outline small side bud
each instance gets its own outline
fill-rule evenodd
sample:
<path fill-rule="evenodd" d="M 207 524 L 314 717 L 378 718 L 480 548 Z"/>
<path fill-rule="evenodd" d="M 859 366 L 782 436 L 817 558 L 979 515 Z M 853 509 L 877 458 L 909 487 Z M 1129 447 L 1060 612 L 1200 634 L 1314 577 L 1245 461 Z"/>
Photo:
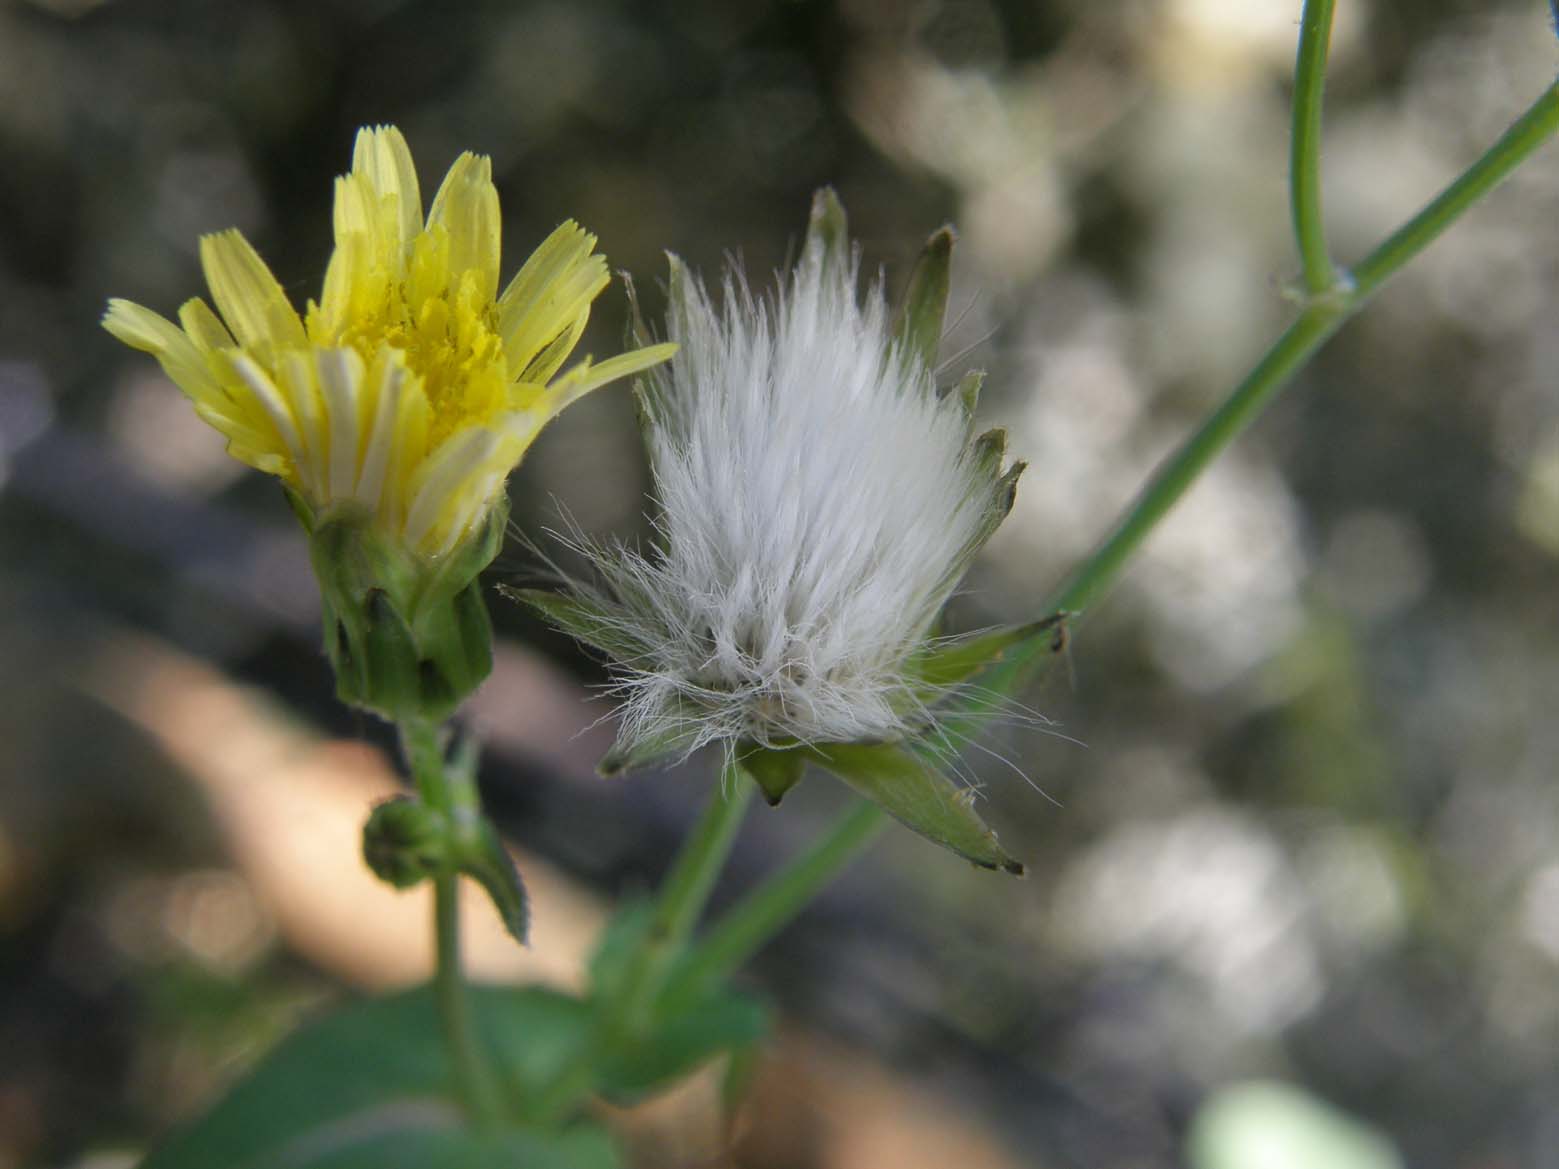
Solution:
<path fill-rule="evenodd" d="M 400 796 L 381 803 L 372 812 L 363 830 L 363 854 L 368 867 L 381 879 L 398 888 L 409 888 L 435 875 L 446 867 L 449 858 L 447 822 L 444 817 L 413 796 Z"/>

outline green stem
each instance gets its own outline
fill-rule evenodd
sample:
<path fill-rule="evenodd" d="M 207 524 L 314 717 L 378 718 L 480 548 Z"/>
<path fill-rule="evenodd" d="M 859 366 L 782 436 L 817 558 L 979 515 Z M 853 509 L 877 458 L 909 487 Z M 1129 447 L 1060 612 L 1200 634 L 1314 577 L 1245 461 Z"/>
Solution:
<path fill-rule="evenodd" d="M 504 1112 L 498 1084 L 477 1037 L 461 965 L 459 923 L 459 876 L 453 870 L 439 873 L 434 877 L 436 954 L 435 995 L 454 1074 L 457 1092 L 473 1123 L 487 1128 L 496 1125 Z M 474 786 L 467 780 L 458 780 L 446 766 L 439 731 L 435 724 L 421 720 L 404 722 L 401 727 L 403 746 L 419 792 L 426 805 L 457 823 L 476 808 Z"/>
<path fill-rule="evenodd" d="M 1443 232 L 1470 207 L 1491 192 L 1559 129 L 1559 80 L 1555 81 L 1481 158 L 1416 215 L 1352 269 L 1351 303 L 1356 307 Z"/>
<path fill-rule="evenodd" d="M 737 836 L 756 786 L 733 759 L 727 759 L 718 782 L 660 889 L 650 930 L 614 997 L 599 1006 L 596 1030 L 532 1103 L 527 1114 L 532 1122 L 544 1126 L 561 1121 L 592 1091 L 599 1057 L 641 1024 L 646 1011 L 654 1004 L 667 972 L 682 951 L 704 907 Z"/>
<path fill-rule="evenodd" d="M 756 783 L 740 769 L 733 757 L 723 764 L 720 781 L 711 794 L 695 828 L 684 845 L 663 884 L 657 903 L 648 941 L 627 979 L 620 1003 L 619 1022 L 632 1027 L 659 989 L 667 967 L 681 952 L 693 930 L 727 858 L 756 789 Z"/>
<path fill-rule="evenodd" d="M 1335 295 L 1313 301 L 1202 426 L 1163 464 L 1091 557 L 1047 600 L 1043 611 L 1078 611 L 1097 600 L 1114 581 L 1129 558 L 1205 467 L 1238 437 L 1341 325 L 1355 315 L 1383 284 L 1505 178 L 1559 128 L 1559 85 L 1556 81 L 1473 166 L 1354 268 Z"/>
<path fill-rule="evenodd" d="M 1332 290 L 1337 278 L 1327 247 L 1321 204 L 1320 171 L 1320 147 L 1323 93 L 1333 14 L 1334 0 L 1305 0 L 1296 62 L 1292 120 L 1290 181 L 1293 224 L 1303 267 L 1305 288 L 1312 297 Z"/>
<path fill-rule="evenodd" d="M 782 929 L 867 845 L 888 822 L 886 814 L 874 804 L 861 801 L 844 814 L 813 845 L 723 915 L 719 921 L 695 947 L 661 995 L 661 1005 L 669 1012 L 692 1005 L 700 995 L 735 971 Z"/>
<path fill-rule="evenodd" d="M 1227 399 L 1206 420 L 1161 467 L 1097 549 L 1044 606 L 1045 611 L 1081 611 L 1118 577 L 1126 562 L 1211 461 L 1241 433 L 1345 319 L 1341 311 L 1318 304 L 1301 315 L 1277 341 Z"/>

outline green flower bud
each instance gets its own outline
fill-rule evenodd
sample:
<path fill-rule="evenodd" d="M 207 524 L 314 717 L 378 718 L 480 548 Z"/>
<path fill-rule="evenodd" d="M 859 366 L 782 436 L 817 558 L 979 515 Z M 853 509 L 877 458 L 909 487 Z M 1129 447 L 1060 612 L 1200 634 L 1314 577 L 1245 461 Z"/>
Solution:
<path fill-rule="evenodd" d="M 398 888 L 409 888 L 445 869 L 449 858 L 449 828 L 446 818 L 413 796 L 399 796 L 381 803 L 373 811 L 363 830 L 363 855 L 370 869 L 381 879 Z"/>
<path fill-rule="evenodd" d="M 385 533 L 368 510 L 353 504 L 334 505 L 316 515 L 296 493 L 288 493 L 309 534 L 311 559 L 322 593 L 326 653 L 335 670 L 340 699 L 395 721 L 417 718 L 441 720 L 449 716 L 492 670 L 491 627 L 477 578 L 499 552 L 507 516 L 507 502 L 500 497 L 483 524 L 446 554 L 431 558 Z"/>

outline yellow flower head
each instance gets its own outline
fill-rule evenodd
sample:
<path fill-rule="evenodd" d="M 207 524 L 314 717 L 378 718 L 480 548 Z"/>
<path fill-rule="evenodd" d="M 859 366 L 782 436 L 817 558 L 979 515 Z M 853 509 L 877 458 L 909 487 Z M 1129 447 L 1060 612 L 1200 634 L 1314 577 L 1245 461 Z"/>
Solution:
<path fill-rule="evenodd" d="M 569 220 L 547 238 L 499 294 L 500 212 L 488 158 L 463 153 L 448 171 L 425 221 L 410 150 L 397 128 L 361 129 L 350 173 L 337 179 L 334 212 L 335 247 L 320 296 L 300 317 L 264 261 L 236 229 L 201 238 L 200 256 L 217 312 L 197 297 L 180 307 L 178 325 L 131 301 L 111 300 L 103 325 L 121 341 L 155 355 L 204 419 L 225 435 L 235 458 L 284 480 L 316 514 L 341 504 L 358 507 L 380 532 L 425 558 L 442 557 L 479 527 L 501 495 L 506 478 L 546 422 L 589 390 L 667 359 L 675 346 L 657 344 L 593 365 L 588 358 L 557 376 L 586 326 L 592 302 L 610 281 L 604 257 L 592 253 L 596 238 Z"/>

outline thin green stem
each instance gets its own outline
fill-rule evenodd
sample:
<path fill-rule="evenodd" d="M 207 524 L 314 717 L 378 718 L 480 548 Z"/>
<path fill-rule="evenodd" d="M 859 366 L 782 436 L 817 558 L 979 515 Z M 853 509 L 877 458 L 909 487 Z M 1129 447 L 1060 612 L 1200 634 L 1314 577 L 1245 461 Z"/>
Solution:
<path fill-rule="evenodd" d="M 439 873 L 434 877 L 436 957 L 434 983 L 436 1000 L 454 1074 L 457 1092 L 473 1123 L 487 1128 L 501 1120 L 503 1109 L 498 1084 L 477 1037 L 461 965 L 459 922 L 459 875 L 452 870 Z M 409 721 L 401 725 L 403 747 L 421 798 L 430 808 L 455 820 L 467 811 L 475 791 L 457 790 L 446 767 L 438 727 L 426 721 Z"/>
<path fill-rule="evenodd" d="M 1352 269 L 1351 305 L 1356 308 L 1470 208 L 1503 181 L 1559 129 L 1559 80 L 1549 87 L 1485 154 L 1423 209 Z"/>
<path fill-rule="evenodd" d="M 1091 557 L 1046 602 L 1045 611 L 1080 610 L 1098 599 L 1114 581 L 1137 548 L 1208 464 L 1240 435 L 1329 337 L 1358 310 L 1400 269 L 1559 130 L 1559 85 L 1556 81 L 1473 166 L 1354 268 L 1338 296 L 1313 301 L 1202 426 L 1163 464 Z"/>
<path fill-rule="evenodd" d="M 461 968 L 459 918 L 459 877 L 453 874 L 442 874 L 434 879 L 437 962 L 435 974 L 435 992 L 459 1092 L 472 1121 L 480 1126 L 493 1126 L 502 1118 L 503 1110 L 498 1087 L 479 1044 L 470 1008 L 469 996 Z"/>
<path fill-rule="evenodd" d="M 696 946 L 662 993 L 661 1004 L 669 1012 L 692 1004 L 703 993 L 736 970 L 788 924 L 887 824 L 887 815 L 874 804 L 862 800 L 845 813 L 813 845 L 724 914 Z"/>
<path fill-rule="evenodd" d="M 687 943 L 734 843 L 757 786 L 730 757 L 722 768 L 720 783 L 712 791 L 699 820 L 676 859 L 658 897 L 649 937 L 628 977 L 615 1013 L 614 1026 L 633 1027 L 660 989 L 665 973 Z"/>
<path fill-rule="evenodd" d="M 653 933 L 656 942 L 672 949 L 680 948 L 693 930 L 731 849 L 757 787 L 732 759 L 722 767 L 721 781 L 711 794 L 698 822 L 667 877 L 657 904 Z"/>
<path fill-rule="evenodd" d="M 650 930 L 613 998 L 601 1005 L 595 1033 L 575 1054 L 531 1104 L 528 1115 L 535 1124 L 552 1124 L 567 1115 L 592 1090 L 598 1056 L 640 1025 L 646 1012 L 655 1002 L 667 973 L 683 950 L 731 850 L 757 785 L 729 757 L 694 829 L 684 843 L 658 894 Z"/>
<path fill-rule="evenodd" d="M 1317 303 L 1292 324 L 1222 404 L 1204 422 L 1159 468 L 1150 481 L 1094 552 L 1045 603 L 1044 611 L 1080 611 L 1096 600 L 1117 577 L 1136 550 L 1213 459 L 1232 443 L 1346 318 L 1343 307 Z"/>
<path fill-rule="evenodd" d="M 450 810 L 451 796 L 445 777 L 445 762 L 439 729 L 434 723 L 418 720 L 408 720 L 399 725 L 403 751 L 419 794 L 426 805 L 444 814 Z"/>
<path fill-rule="evenodd" d="M 1290 181 L 1293 224 L 1307 292 L 1313 296 L 1330 291 L 1338 279 L 1327 246 L 1321 203 L 1320 146 L 1324 85 L 1334 6 L 1333 0 L 1305 0 L 1296 63 L 1292 118 Z"/>

